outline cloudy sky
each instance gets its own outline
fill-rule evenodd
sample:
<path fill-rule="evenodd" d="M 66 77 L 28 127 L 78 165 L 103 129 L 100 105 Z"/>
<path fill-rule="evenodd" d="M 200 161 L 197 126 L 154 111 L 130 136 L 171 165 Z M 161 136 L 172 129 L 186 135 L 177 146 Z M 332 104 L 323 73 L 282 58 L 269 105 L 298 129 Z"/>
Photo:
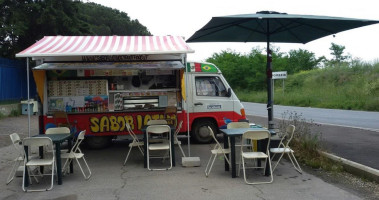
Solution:
<path fill-rule="evenodd" d="M 315 0 L 311 1 L 305 0 L 263 0 L 259 1 L 255 0 L 193 0 L 189 1 L 181 0 L 136 0 L 132 1 L 110 0 L 88 0 L 90 1 L 125 12 L 133 19 L 137 19 L 142 24 L 147 27 L 153 35 L 176 35 L 185 37 L 187 39 L 203 26 L 214 16 L 218 16 L 255 13 L 259 11 L 267 10 L 295 14 L 318 15 L 366 19 L 379 20 L 379 1 L 375 0 L 352 0 L 348 1 L 344 0 Z M 339 33 L 334 37 L 329 36 L 304 44 L 278 44 L 273 43 L 274 46 L 279 47 L 282 52 L 286 52 L 292 49 L 306 49 L 316 54 L 316 56 L 324 56 L 331 58 L 329 49 L 332 42 L 346 47 L 345 52 L 349 54 L 354 58 L 360 58 L 365 61 L 379 61 L 379 24 L 376 24 Z M 202 61 L 209 57 L 213 54 L 228 49 L 238 52 L 245 53 L 256 47 L 265 48 L 265 43 L 189 43 L 190 47 L 196 52 L 188 55 L 188 59 L 192 61 Z"/>

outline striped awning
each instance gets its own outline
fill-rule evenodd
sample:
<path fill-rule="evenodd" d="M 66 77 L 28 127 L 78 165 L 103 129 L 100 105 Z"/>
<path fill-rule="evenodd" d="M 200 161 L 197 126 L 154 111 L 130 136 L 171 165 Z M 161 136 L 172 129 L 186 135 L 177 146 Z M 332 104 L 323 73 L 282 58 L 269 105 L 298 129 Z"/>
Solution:
<path fill-rule="evenodd" d="M 181 36 L 46 36 L 28 48 L 17 54 L 16 57 L 39 57 L 72 56 L 85 56 L 108 55 L 127 55 L 150 54 L 172 54 L 193 53 L 194 51 L 189 47 Z"/>

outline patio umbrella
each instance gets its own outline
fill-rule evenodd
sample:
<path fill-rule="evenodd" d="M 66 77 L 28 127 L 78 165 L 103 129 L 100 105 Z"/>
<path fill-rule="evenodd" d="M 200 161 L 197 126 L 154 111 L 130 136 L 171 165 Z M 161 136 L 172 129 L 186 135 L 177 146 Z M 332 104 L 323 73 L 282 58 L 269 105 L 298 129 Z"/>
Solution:
<path fill-rule="evenodd" d="M 269 46 L 270 42 L 285 43 L 306 43 L 317 39 L 326 36 L 347 30 L 372 24 L 379 23 L 379 21 L 371 20 L 335 17 L 306 15 L 297 15 L 267 11 L 262 11 L 255 14 L 248 14 L 214 17 L 203 27 L 197 31 L 186 42 L 267 42 L 267 65 L 266 69 L 267 77 L 267 90 L 268 100 L 267 104 L 268 114 L 269 129 L 273 129 L 273 112 L 272 89 L 272 76 L 271 55 Z"/>

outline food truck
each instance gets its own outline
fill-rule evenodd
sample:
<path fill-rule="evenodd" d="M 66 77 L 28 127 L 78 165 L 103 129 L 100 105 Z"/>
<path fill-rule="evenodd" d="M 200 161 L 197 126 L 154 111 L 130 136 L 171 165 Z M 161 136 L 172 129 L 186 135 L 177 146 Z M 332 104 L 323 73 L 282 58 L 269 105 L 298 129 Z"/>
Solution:
<path fill-rule="evenodd" d="M 212 139 L 207 129 L 208 125 L 216 132 L 221 127 L 232 121 L 246 120 L 245 112 L 243 106 L 217 67 L 212 63 L 187 62 L 187 53 L 195 52 L 185 43 L 182 37 L 174 36 L 46 36 L 28 48 L 16 55 L 16 57 L 26 57 L 34 59 L 37 65 L 32 69 L 41 105 L 39 121 L 41 134 L 50 125 L 59 123 L 53 118 L 54 112 L 65 111 L 72 131 L 86 130 L 86 143 L 93 148 L 102 148 L 108 146 L 115 137 L 122 135 L 127 135 L 126 122 L 138 134 L 142 133 L 140 129 L 151 119 L 170 119 L 169 123 L 175 125 L 180 121 L 184 121 L 180 132 L 190 134 L 191 139 L 200 143 L 209 143 Z M 168 108 L 174 108 L 174 113 L 164 114 Z"/>

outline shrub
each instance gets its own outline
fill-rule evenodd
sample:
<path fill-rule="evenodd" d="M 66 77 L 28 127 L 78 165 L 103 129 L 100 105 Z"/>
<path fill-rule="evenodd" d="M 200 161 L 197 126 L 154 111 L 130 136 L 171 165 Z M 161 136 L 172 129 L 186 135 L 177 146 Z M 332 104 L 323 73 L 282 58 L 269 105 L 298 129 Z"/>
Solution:
<path fill-rule="evenodd" d="M 313 168 L 321 168 L 330 171 L 343 171 L 343 166 L 326 158 L 318 152 L 323 149 L 322 144 L 322 133 L 318 131 L 319 124 L 314 123 L 313 120 L 309 120 L 305 119 L 302 115 L 295 112 L 285 111 L 287 112 L 282 113 L 282 119 L 279 123 L 278 127 L 283 133 L 289 124 L 296 126 L 295 130 L 294 137 L 291 142 L 290 146 L 294 149 L 295 155 L 300 163 L 302 163 Z"/>

